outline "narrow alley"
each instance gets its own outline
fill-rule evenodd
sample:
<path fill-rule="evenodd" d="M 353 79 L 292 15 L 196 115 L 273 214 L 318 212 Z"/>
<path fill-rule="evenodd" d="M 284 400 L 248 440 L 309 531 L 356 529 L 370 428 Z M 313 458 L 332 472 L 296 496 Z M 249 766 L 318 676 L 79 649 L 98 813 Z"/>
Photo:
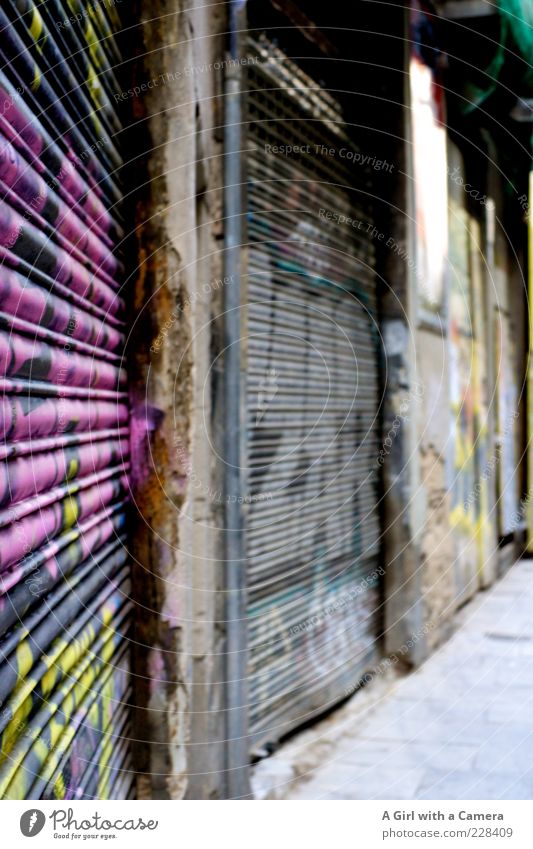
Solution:
<path fill-rule="evenodd" d="M 178 809 L 158 803 L 239 800 L 365 800 L 349 808 L 359 844 L 371 849 L 368 833 L 385 840 L 370 815 L 388 800 L 442 800 L 493 804 L 533 797 L 533 0 L 363 0 L 326 4 L 311 0 L 4 0 L 0 19 L 0 801 L 39 804 L 16 811 L 13 828 L 23 840 L 45 829 L 44 810 L 73 812 L 112 801 L 120 824 L 129 803 L 141 801 L 162 847 L 187 839 Z M 300 805 L 294 840 L 324 844 Z M 53 838 L 116 837 L 55 822 Z M 522 839 L 515 816 L 502 809 L 498 837 Z M 258 843 L 257 830 L 241 818 L 243 838 Z M 525 849 L 532 849 L 529 811 Z"/>

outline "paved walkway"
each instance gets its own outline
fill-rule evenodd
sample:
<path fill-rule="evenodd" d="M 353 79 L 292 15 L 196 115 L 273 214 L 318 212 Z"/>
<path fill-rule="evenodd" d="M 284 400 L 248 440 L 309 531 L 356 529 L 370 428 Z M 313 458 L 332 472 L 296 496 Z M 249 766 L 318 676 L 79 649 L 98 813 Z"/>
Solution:
<path fill-rule="evenodd" d="M 421 669 L 398 681 L 391 693 L 376 706 L 370 715 L 347 728 L 325 762 L 287 796 L 297 799 L 533 799 L 533 560 L 523 560 L 488 592 L 480 594 L 465 610 L 463 623 L 450 641 L 432 656 Z"/>

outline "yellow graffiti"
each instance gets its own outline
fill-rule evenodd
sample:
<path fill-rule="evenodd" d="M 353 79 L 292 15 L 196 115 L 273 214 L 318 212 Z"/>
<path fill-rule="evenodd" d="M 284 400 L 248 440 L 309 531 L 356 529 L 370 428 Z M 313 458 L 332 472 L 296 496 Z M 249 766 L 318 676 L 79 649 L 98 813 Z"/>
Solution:
<path fill-rule="evenodd" d="M 75 497 L 69 496 L 65 499 L 63 506 L 63 525 L 62 530 L 66 530 L 74 525 L 78 521 L 79 515 L 79 506 Z"/>
<path fill-rule="evenodd" d="M 22 640 L 17 647 L 16 651 L 17 667 L 18 675 L 22 678 L 28 674 L 32 667 L 34 662 L 34 658 L 28 640 Z"/>
<path fill-rule="evenodd" d="M 29 29 L 32 37 L 36 43 L 39 40 L 43 32 L 43 22 L 39 12 L 33 5 L 32 7 L 32 17 Z"/>
<path fill-rule="evenodd" d="M 36 92 L 39 88 L 41 83 L 41 76 L 40 71 L 37 65 L 35 63 L 34 68 L 34 74 L 33 79 L 31 83 L 31 88 L 32 92 Z"/>

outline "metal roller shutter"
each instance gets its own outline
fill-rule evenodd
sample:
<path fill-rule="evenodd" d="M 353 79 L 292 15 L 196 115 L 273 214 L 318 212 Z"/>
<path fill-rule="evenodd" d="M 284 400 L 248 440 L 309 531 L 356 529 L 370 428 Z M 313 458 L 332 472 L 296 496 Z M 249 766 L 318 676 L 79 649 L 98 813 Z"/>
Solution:
<path fill-rule="evenodd" d="M 118 24 L 113 4 L 70 0 L 7 0 L 0 12 L 0 96 L 0 247 L 2 262 L 0 273 L 1 464 L 0 474 L 0 798 L 121 798 L 130 795 L 128 632 L 131 606 L 128 562 L 124 542 L 129 463 L 128 396 L 122 357 L 125 305 L 121 293 L 122 265 L 117 248 L 123 235 L 117 206 L 122 196 L 116 173 L 122 162 L 116 139 L 120 127 L 111 92 L 121 91 L 112 71 L 121 59 L 112 35 Z"/>
<path fill-rule="evenodd" d="M 368 668 L 376 653 L 379 561 L 379 414 L 378 335 L 371 227 L 370 190 L 365 172 L 355 164 L 357 151 L 349 139 L 338 103 L 263 37 L 252 45 L 248 87 L 248 148 L 247 409 L 246 465 L 247 469 L 246 544 L 248 579 L 249 713 L 252 736 L 257 743 L 275 740 L 347 694 Z M 274 153 L 269 145 L 310 145 L 302 154 Z"/>

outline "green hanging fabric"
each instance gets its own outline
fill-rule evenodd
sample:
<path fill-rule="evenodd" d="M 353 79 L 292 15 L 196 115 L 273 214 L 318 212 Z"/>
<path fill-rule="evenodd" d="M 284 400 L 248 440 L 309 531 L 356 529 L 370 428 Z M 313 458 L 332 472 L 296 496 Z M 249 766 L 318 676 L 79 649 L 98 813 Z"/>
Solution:
<path fill-rule="evenodd" d="M 505 51 L 509 28 L 507 18 L 502 16 L 500 22 L 500 37 L 495 54 L 488 67 L 485 68 L 485 84 L 482 86 L 470 80 L 466 80 L 464 94 L 465 100 L 462 104 L 461 110 L 464 114 L 468 114 L 472 112 L 477 108 L 496 90 L 501 71 L 505 61 Z"/>
<path fill-rule="evenodd" d="M 524 79 L 525 84 L 530 90 L 533 97 L 533 3 L 529 0 L 499 0 L 499 7 L 502 18 L 506 23 L 519 53 L 528 66 Z M 533 130 L 530 141 L 532 152 L 533 150 Z"/>
<path fill-rule="evenodd" d="M 498 4 L 502 19 L 506 21 L 522 57 L 527 61 L 533 57 L 533 5 L 530 0 L 499 0 Z"/>
<path fill-rule="evenodd" d="M 512 55 L 518 55 L 526 64 L 523 80 L 524 89 L 530 89 L 533 96 L 533 0 L 498 0 L 498 5 L 500 16 L 500 33 L 494 55 L 489 64 L 484 70 L 485 78 L 483 82 L 470 80 L 466 80 L 464 94 L 466 101 L 462 106 L 462 113 L 467 114 L 472 112 L 484 102 L 497 88 L 501 73 L 507 58 Z"/>

